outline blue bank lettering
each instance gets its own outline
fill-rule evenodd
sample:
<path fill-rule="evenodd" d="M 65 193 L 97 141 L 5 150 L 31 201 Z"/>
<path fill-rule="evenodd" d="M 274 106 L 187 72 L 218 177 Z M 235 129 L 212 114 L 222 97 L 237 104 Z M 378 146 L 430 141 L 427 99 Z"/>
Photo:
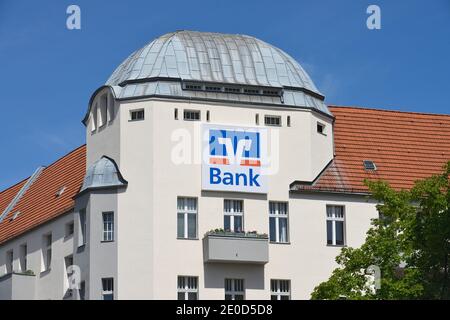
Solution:
<path fill-rule="evenodd" d="M 211 167 L 209 171 L 211 172 L 209 177 L 210 183 L 216 185 L 221 184 L 229 186 L 237 185 L 238 186 L 242 185 L 243 186 L 253 186 L 260 187 L 260 184 L 258 180 L 260 176 L 259 174 L 254 174 L 253 168 L 249 168 L 248 173 L 239 173 L 223 172 L 218 168 Z"/>

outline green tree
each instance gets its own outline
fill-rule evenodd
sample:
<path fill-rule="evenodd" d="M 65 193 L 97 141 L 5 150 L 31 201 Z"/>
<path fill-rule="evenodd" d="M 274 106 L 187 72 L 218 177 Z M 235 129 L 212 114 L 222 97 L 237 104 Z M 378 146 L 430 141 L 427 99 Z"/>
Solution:
<path fill-rule="evenodd" d="M 335 269 L 329 279 L 316 287 L 312 294 L 311 299 L 450 299 L 449 280 L 450 224 L 450 161 L 441 174 L 417 182 L 411 190 L 394 191 L 385 181 L 366 181 L 372 196 L 378 203 L 379 218 L 372 220 L 372 226 L 368 232 L 365 243 L 359 248 L 344 248 L 336 258 L 339 267 Z M 375 291 L 367 276 L 367 268 L 372 265 L 376 266 L 381 270 L 380 288 Z"/>

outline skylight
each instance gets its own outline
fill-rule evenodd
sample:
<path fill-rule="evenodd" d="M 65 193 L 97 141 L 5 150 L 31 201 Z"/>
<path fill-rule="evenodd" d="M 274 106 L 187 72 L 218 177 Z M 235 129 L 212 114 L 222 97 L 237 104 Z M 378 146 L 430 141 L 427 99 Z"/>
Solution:
<path fill-rule="evenodd" d="M 365 170 L 370 170 L 374 171 L 377 170 L 376 164 L 373 161 L 369 160 L 363 160 L 363 163 Z"/>

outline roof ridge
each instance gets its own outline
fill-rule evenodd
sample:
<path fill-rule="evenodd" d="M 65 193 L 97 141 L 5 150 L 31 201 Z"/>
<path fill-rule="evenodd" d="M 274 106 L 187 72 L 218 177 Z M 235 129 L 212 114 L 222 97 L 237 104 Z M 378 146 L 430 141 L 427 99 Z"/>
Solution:
<path fill-rule="evenodd" d="M 394 113 L 411 114 L 419 115 L 434 116 L 441 116 L 450 117 L 450 114 L 437 113 L 427 112 L 421 112 L 407 111 L 399 110 L 385 109 L 372 107 L 352 106 L 334 105 L 328 104 L 329 109 L 330 108 L 342 108 L 349 109 L 366 110 L 370 110 L 377 111 Z"/>

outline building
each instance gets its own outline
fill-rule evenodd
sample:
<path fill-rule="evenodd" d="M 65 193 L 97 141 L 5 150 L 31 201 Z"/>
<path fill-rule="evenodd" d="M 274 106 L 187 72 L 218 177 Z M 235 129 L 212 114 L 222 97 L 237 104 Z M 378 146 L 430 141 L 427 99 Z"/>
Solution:
<path fill-rule="evenodd" d="M 250 36 L 183 31 L 164 35 L 136 51 L 117 68 L 106 83 L 93 93 L 85 118 L 86 144 L 46 167 L 37 169 L 32 176 L 0 193 L 0 299 L 308 299 L 315 286 L 327 279 L 336 265 L 334 259 L 343 246 L 357 247 L 363 243 L 372 218 L 378 217 L 374 201 L 363 183 L 363 179 L 385 179 L 398 189 L 411 187 L 415 180 L 437 173 L 450 157 L 450 116 L 324 105 L 324 98 L 298 63 L 281 50 Z"/>

